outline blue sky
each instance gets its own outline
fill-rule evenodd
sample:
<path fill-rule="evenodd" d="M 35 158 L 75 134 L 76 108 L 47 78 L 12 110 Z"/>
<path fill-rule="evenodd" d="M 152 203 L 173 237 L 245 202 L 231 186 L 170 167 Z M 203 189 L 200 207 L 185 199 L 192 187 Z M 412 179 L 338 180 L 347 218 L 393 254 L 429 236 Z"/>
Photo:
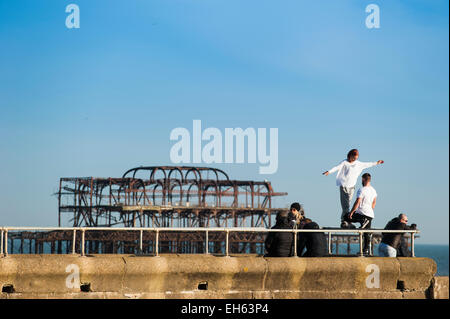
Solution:
<path fill-rule="evenodd" d="M 78 0 L 14 1 L 0 0 L 0 203 L 0 225 L 57 225 L 57 199 L 51 194 L 57 190 L 59 178 L 63 176 L 120 176 L 129 168 L 141 165 L 170 165 L 170 131 L 178 126 L 192 129 L 192 120 L 201 119 L 203 127 L 279 128 L 279 167 L 276 175 L 259 175 L 257 164 L 217 164 L 235 179 L 270 179 L 276 189 L 290 194 L 277 203 L 283 207 L 295 200 L 304 204 L 308 215 L 322 226 L 337 225 L 340 214 L 338 191 L 333 176 L 323 177 L 321 173 L 339 162 L 351 148 L 360 148 L 360 161 L 385 160 L 385 165 L 369 169 L 379 195 L 373 225 L 383 228 L 387 220 L 404 211 L 422 230 L 420 242 L 449 244 L 449 182 L 448 1 L 356 1 L 236 1 L 232 0 L 126 1 Z M 80 6 L 81 29 L 67 29 L 65 8 L 70 2 Z M 367 29 L 365 7 L 371 3 L 380 5 L 381 29 Z"/>

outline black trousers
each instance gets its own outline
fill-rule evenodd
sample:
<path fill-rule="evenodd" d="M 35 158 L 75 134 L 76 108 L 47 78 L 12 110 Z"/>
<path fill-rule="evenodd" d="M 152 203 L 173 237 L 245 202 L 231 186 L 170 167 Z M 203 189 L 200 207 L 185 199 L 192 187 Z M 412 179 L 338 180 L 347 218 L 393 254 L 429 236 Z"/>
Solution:
<path fill-rule="evenodd" d="M 369 229 L 371 228 L 371 224 L 372 218 L 366 216 L 361 214 L 354 213 L 351 219 L 349 218 L 349 214 L 346 216 L 345 221 L 352 223 L 360 223 L 360 229 Z M 372 236 L 373 235 L 368 233 L 364 233 L 363 238 L 363 251 L 368 253 L 369 249 L 369 245 L 371 241 Z"/>

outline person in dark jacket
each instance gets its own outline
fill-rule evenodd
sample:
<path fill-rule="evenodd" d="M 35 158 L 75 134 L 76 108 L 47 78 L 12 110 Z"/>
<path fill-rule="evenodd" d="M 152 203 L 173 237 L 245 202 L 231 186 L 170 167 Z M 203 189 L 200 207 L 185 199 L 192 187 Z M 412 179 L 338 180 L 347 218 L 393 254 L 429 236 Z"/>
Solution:
<path fill-rule="evenodd" d="M 301 222 L 304 217 L 305 214 L 304 209 L 301 204 L 297 203 L 299 202 L 293 202 L 290 207 L 290 211 L 288 215 L 289 220 L 292 221 L 293 225 L 293 228 L 298 229 L 300 226 Z"/>
<path fill-rule="evenodd" d="M 293 241 L 294 237 L 293 233 L 289 232 L 270 232 L 267 237 L 265 241 L 265 247 L 267 251 L 266 257 L 289 257 L 293 255 Z M 289 220 L 288 216 L 288 212 L 283 211 L 278 213 L 276 219 L 276 225 L 271 229 L 293 229 L 293 223 Z"/>
<path fill-rule="evenodd" d="M 327 255 L 327 241 L 324 233 L 318 232 L 299 232 L 297 239 L 297 256 L 306 257 L 322 257 Z M 320 229 L 319 225 L 308 218 L 305 218 L 301 224 L 300 229 Z M 306 247 L 306 251 L 303 255 L 303 251 Z"/>
<path fill-rule="evenodd" d="M 379 246 L 379 255 L 383 257 L 397 257 L 397 249 L 405 249 L 401 247 L 402 245 L 403 233 L 383 233 L 381 242 Z M 417 225 L 413 224 L 409 226 L 407 225 L 408 219 L 405 214 L 401 214 L 397 217 L 390 220 L 384 229 L 387 230 L 412 230 L 416 229 Z M 404 254 L 405 252 L 401 253 Z"/>

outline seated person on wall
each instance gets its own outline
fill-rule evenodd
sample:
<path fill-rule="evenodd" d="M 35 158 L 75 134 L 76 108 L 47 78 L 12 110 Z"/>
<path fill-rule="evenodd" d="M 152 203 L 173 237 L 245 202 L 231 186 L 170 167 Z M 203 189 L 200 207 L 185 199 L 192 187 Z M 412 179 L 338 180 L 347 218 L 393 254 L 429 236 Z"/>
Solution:
<path fill-rule="evenodd" d="M 379 256 L 384 257 L 397 257 L 398 250 L 402 251 L 401 252 L 402 256 L 408 256 L 409 254 L 407 248 L 402 247 L 402 240 L 405 234 L 401 233 L 383 233 L 381 242 L 379 246 Z M 411 226 L 407 226 L 408 218 L 405 214 L 401 214 L 397 217 L 390 220 L 384 229 L 387 230 L 415 230 L 417 226 L 416 224 L 412 224 Z"/>
<path fill-rule="evenodd" d="M 327 248 L 327 240 L 325 234 L 321 232 L 300 232 L 297 236 L 297 256 L 306 257 L 322 257 L 328 255 Z M 308 218 L 305 218 L 301 224 L 300 229 L 320 229 L 319 225 Z M 306 247 L 306 252 L 302 255 L 303 251 Z"/>
<path fill-rule="evenodd" d="M 289 232 L 269 232 L 265 241 L 265 246 L 267 253 L 264 257 L 289 257 L 293 255 L 293 241 L 294 237 L 293 233 Z M 271 229 L 292 229 L 293 225 L 288 216 L 288 212 L 279 212 L 276 217 L 276 224 Z"/>
<path fill-rule="evenodd" d="M 290 211 L 288 215 L 289 220 L 292 222 L 292 228 L 299 229 L 300 225 L 305 213 L 303 208 L 302 205 L 297 202 L 294 202 L 290 207 Z"/>

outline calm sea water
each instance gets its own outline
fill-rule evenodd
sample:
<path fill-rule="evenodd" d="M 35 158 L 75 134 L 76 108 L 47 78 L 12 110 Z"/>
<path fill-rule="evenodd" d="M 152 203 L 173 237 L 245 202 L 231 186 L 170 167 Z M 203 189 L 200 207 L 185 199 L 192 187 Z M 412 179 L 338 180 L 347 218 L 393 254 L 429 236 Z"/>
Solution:
<path fill-rule="evenodd" d="M 442 276 L 449 276 L 449 245 L 430 245 L 416 244 L 415 247 L 415 255 L 418 257 L 426 257 L 431 258 L 436 261 L 437 267 L 437 275 Z"/>

